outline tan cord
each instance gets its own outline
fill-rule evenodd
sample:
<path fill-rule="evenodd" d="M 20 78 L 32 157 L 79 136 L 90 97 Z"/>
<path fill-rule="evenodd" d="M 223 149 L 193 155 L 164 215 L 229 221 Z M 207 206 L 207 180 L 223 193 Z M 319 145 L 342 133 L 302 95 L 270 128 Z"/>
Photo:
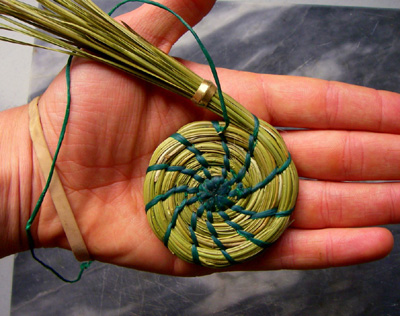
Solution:
<path fill-rule="evenodd" d="M 91 260 L 90 256 L 78 226 L 59 177 L 57 171 L 55 170 L 49 187 L 49 191 L 63 228 L 72 251 L 78 261 L 87 261 Z M 29 114 L 30 120 L 29 125 L 30 133 L 36 155 L 37 156 L 42 173 L 46 181 L 52 164 L 52 158 L 45 140 L 39 115 L 38 105 L 39 97 L 37 97 L 29 103 Z"/>

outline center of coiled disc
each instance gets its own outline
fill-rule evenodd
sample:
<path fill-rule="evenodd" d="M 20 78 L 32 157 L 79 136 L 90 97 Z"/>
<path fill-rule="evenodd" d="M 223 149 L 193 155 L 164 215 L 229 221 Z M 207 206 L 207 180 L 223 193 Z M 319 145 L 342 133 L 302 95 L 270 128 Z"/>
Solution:
<path fill-rule="evenodd" d="M 231 190 L 231 185 L 224 177 L 220 176 L 216 176 L 212 178 L 205 180 L 199 187 L 199 191 L 197 194 L 197 196 L 204 205 L 207 211 L 223 211 L 232 206 L 234 202 L 229 199 L 228 196 Z"/>

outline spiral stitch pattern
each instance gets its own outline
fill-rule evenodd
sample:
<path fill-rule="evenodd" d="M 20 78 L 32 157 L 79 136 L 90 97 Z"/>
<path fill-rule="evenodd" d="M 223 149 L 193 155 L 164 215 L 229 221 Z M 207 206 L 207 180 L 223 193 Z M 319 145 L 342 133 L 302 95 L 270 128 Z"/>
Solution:
<path fill-rule="evenodd" d="M 265 133 L 266 129 L 254 115 L 253 132 L 251 134 L 231 124 L 223 133 L 220 132 L 225 122 L 196 122 L 186 125 L 160 145 L 155 152 L 148 167 L 145 183 L 145 197 L 147 217 L 154 232 L 174 254 L 186 261 L 210 267 L 224 267 L 247 260 L 260 252 L 276 240 L 287 226 L 297 197 L 297 186 L 289 183 L 296 183 L 297 175 L 289 153 L 285 152 L 284 162 L 279 166 L 275 161 L 283 161 L 273 156 L 281 151 L 271 152 L 258 138 L 259 132 Z"/>

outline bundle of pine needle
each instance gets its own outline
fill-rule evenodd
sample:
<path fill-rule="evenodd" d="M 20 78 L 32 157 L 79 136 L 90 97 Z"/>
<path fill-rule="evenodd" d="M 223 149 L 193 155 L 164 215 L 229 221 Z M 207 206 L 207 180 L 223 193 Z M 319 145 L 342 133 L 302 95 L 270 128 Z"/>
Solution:
<path fill-rule="evenodd" d="M 0 28 L 21 33 L 55 45 L 50 47 L 25 43 L 0 36 L 1 40 L 48 49 L 105 63 L 187 98 L 192 99 L 223 117 L 222 122 L 194 122 L 184 127 L 161 144 L 156 150 L 150 162 L 144 186 L 147 217 L 154 232 L 170 250 L 184 260 L 211 267 L 223 267 L 249 259 L 277 240 L 290 223 L 290 215 L 294 208 L 298 191 L 298 179 L 296 170 L 284 143 L 278 132 L 266 122 L 259 120 L 231 97 L 221 92 L 217 75 L 206 50 L 202 48 L 211 64 L 217 88 L 194 73 L 175 60 L 146 41 L 126 24 L 116 22 L 89 0 L 37 0 L 44 8 L 37 8 L 15 0 L 0 0 L 0 17 L 7 22 L 0 24 Z M 152 1 L 141 1 L 154 4 Z"/>

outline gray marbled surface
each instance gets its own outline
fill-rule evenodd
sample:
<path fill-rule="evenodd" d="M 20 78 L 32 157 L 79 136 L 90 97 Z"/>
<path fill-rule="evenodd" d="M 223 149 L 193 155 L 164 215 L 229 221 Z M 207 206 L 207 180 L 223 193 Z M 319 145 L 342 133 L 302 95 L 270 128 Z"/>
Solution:
<path fill-rule="evenodd" d="M 18 254 L 15 263 L 12 306 L 12 315 L 235 315 L 399 315 L 400 301 L 400 226 L 389 227 L 395 236 L 395 247 L 391 255 L 380 261 L 356 266 L 308 271 L 285 271 L 225 273 L 195 278 L 177 278 L 131 270 L 95 262 L 79 283 L 72 285 L 64 284 L 32 260 L 29 253 Z M 400 92 L 400 11 L 370 9 L 304 6 L 273 7 L 263 4 L 245 4 L 224 2 L 218 3 L 211 13 L 196 29 L 213 57 L 217 66 L 266 73 L 300 75 L 341 81 L 376 88 Z M 31 95 L 36 95 L 43 90 L 65 63 L 66 57 L 35 50 L 34 57 Z M 60 250 L 37 251 L 41 257 L 67 275 L 75 276 L 79 267 L 70 253 Z M 185 36 L 172 51 L 174 55 L 200 62 L 205 61 L 190 36 Z M 108 2 L 103 0 L 107 10 Z"/>

